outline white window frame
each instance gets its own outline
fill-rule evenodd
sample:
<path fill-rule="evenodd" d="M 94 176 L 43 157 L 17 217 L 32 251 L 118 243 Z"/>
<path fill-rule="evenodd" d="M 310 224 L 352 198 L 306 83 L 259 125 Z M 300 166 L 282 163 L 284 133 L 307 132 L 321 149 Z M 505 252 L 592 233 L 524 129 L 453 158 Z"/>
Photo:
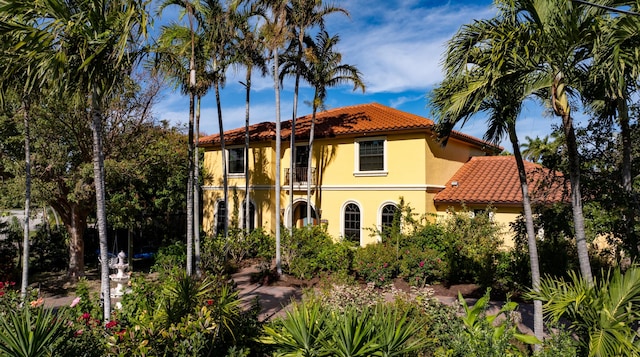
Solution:
<path fill-rule="evenodd" d="M 388 168 L 387 164 L 388 156 L 388 149 L 387 141 L 386 137 L 382 136 L 375 137 L 357 138 L 354 141 L 354 176 L 388 176 Z M 383 170 L 360 171 L 360 142 L 368 142 L 370 141 L 383 141 Z"/>
<path fill-rule="evenodd" d="M 349 200 L 344 202 L 341 208 L 340 213 L 340 229 L 341 235 L 343 239 L 347 239 L 345 233 L 345 215 L 346 207 L 350 204 L 355 204 L 359 208 L 360 214 L 360 233 L 359 231 L 360 241 L 359 243 L 361 247 L 363 244 L 363 229 L 364 215 L 363 206 L 357 201 L 353 200 Z"/>
<path fill-rule="evenodd" d="M 226 167 L 228 176 L 234 178 L 241 178 L 245 176 L 246 169 L 247 165 L 246 160 L 246 156 L 245 147 L 243 146 L 231 146 L 233 147 L 226 148 L 227 153 L 226 158 Z M 231 150 L 235 150 L 238 149 L 242 149 L 243 153 L 243 171 L 240 173 L 232 173 L 229 171 L 230 165 L 230 152 Z"/>

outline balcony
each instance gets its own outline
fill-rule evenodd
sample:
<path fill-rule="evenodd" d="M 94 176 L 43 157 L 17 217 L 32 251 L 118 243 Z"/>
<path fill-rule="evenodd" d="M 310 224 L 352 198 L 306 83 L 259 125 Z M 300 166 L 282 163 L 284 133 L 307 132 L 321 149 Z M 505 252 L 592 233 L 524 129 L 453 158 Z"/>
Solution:
<path fill-rule="evenodd" d="M 308 167 L 295 167 L 293 177 L 294 189 L 302 189 L 302 188 L 306 189 L 309 184 L 315 187 L 316 168 L 314 167 L 311 168 L 311 182 L 309 182 L 308 177 Z M 290 183 L 290 168 L 285 168 L 284 178 L 285 180 L 284 186 L 288 186 Z"/>

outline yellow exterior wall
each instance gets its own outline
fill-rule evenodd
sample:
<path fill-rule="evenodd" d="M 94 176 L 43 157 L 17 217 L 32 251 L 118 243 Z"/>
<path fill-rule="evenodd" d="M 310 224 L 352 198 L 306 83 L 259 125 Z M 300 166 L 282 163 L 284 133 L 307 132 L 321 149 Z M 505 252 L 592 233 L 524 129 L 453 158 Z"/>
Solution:
<path fill-rule="evenodd" d="M 498 207 L 492 206 L 494 210 L 493 221 L 501 228 L 503 243 L 502 245 L 505 249 L 514 247 L 514 233 L 509 225 L 515 221 L 517 217 L 521 214 L 522 209 L 517 207 Z M 486 209 L 488 206 L 467 206 L 463 207 L 460 205 L 451 205 L 447 206 L 439 205 L 436 207 L 437 211 L 437 216 L 442 219 L 447 216 L 447 210 L 453 210 L 457 212 L 472 211 L 476 209 Z"/>
<path fill-rule="evenodd" d="M 350 202 L 356 203 L 361 211 L 361 244 L 364 245 L 378 241 L 373 231 L 380 228 L 380 210 L 385 203 L 400 203 L 400 198 L 418 214 L 434 214 L 442 211 L 433 204 L 433 198 L 456 171 L 474 155 L 485 155 L 482 151 L 460 141 L 451 140 L 444 149 L 426 132 L 409 133 L 391 133 L 362 138 L 344 137 L 325 139 L 319 139 L 314 142 L 313 165 L 320 173 L 318 190 L 312 190 L 312 207 L 321 212 L 321 222 L 326 224 L 330 235 L 338 239 L 343 233 L 344 206 Z M 280 195 L 282 212 L 275 212 L 275 143 L 253 143 L 249 155 L 251 201 L 256 204 L 256 226 L 262 227 L 269 232 L 275 232 L 275 214 L 283 214 L 280 221 L 287 226 L 291 224 L 289 214 L 291 208 L 289 190 L 284 176 L 290 164 L 289 142 L 282 141 L 281 175 L 282 191 Z M 219 149 L 207 149 L 204 160 L 205 182 L 203 187 L 204 205 L 203 227 L 207 233 L 212 233 L 215 226 L 216 201 L 222 199 L 222 159 Z M 356 140 L 372 138 L 386 138 L 386 175 L 358 175 L 356 165 Z M 229 177 L 229 216 L 234 212 L 233 187 L 236 188 L 239 203 L 244 199 L 244 176 Z M 306 186 L 294 186 L 294 206 L 306 199 Z M 498 222 L 510 222 L 518 214 L 511 212 L 498 212 L 495 217 Z M 303 221 L 295 221 L 296 226 L 302 225 Z"/>

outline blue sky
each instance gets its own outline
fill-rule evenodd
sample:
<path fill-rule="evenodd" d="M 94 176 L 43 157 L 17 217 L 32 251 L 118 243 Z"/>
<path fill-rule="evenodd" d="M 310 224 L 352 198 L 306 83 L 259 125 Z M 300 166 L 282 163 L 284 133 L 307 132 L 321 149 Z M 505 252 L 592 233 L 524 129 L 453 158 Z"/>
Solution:
<path fill-rule="evenodd" d="M 343 62 L 357 66 L 362 73 L 367 88 L 365 93 L 352 91 L 352 86 L 338 87 L 330 90 L 326 102 L 328 108 L 375 102 L 429 118 L 432 114 L 425 95 L 442 79 L 441 62 L 446 43 L 462 25 L 478 19 L 493 17 L 497 11 L 488 0 L 466 1 L 390 0 L 342 0 L 334 3 L 350 11 L 350 18 L 339 14 L 330 15 L 327 21 L 327 29 L 330 34 L 338 34 L 341 39 L 337 49 L 343 54 Z M 226 86 L 222 91 L 222 107 L 225 130 L 244 126 L 244 89 L 239 83 L 244 77 L 244 68 L 235 72 L 229 69 Z M 261 78 L 254 74 L 251 104 L 251 123 L 275 120 L 275 97 L 272 77 Z M 557 119 L 544 114 L 544 108 L 537 104 L 525 106 L 518 123 L 518 133 L 522 143 L 527 136 L 546 136 Z M 155 108 L 156 116 L 174 123 L 186 123 L 188 119 L 188 98 L 176 92 L 167 91 Z M 213 93 L 203 98 L 201 124 L 201 133 L 214 134 L 219 131 Z M 290 120 L 292 115 L 293 89 L 292 81 L 285 81 L 281 94 L 281 106 L 282 120 Z M 462 128 L 456 128 L 465 133 L 481 138 L 486 130 L 485 118 L 480 115 L 475 117 Z M 309 114 L 312 108 L 306 103 L 311 100 L 313 92 L 307 84 L 302 83 L 298 108 L 298 116 Z M 510 144 L 505 140 L 501 144 L 507 151 L 512 151 Z"/>

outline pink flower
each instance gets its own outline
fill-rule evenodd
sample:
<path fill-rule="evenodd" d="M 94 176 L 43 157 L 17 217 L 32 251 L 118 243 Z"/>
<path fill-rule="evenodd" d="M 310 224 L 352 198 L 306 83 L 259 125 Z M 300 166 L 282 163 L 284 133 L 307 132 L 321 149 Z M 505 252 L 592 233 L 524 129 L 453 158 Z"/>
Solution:
<path fill-rule="evenodd" d="M 419 263 L 419 265 L 421 268 L 424 267 L 425 263 L 426 262 L 422 261 Z"/>
<path fill-rule="evenodd" d="M 82 314 L 81 319 L 88 321 L 90 318 L 91 317 L 90 314 L 85 312 L 85 313 Z"/>
<path fill-rule="evenodd" d="M 74 307 L 81 301 L 81 297 L 76 297 L 72 302 L 70 305 L 70 307 Z"/>
<path fill-rule="evenodd" d="M 77 330 L 74 334 L 74 337 L 77 337 L 83 334 L 83 330 L 81 329 Z"/>
<path fill-rule="evenodd" d="M 388 267 L 388 263 L 384 263 L 383 266 L 383 268 L 387 268 Z"/>

